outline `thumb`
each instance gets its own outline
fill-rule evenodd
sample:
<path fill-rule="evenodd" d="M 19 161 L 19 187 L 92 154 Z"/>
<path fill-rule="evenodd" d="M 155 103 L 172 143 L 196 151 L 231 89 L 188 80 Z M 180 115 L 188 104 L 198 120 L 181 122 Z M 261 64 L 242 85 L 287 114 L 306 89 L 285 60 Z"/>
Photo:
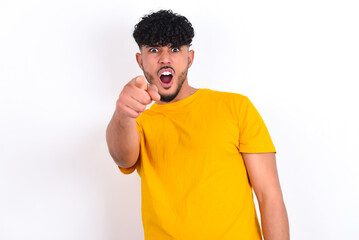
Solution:
<path fill-rule="evenodd" d="M 158 89 L 156 85 L 152 84 L 151 84 L 147 90 L 147 91 L 150 96 L 152 100 L 156 101 L 160 101 L 161 98 L 158 92 Z"/>
<path fill-rule="evenodd" d="M 144 77 L 142 76 L 138 76 L 137 78 L 136 76 L 134 83 L 135 81 L 135 86 L 141 89 L 146 90 L 148 89 L 148 85 Z"/>

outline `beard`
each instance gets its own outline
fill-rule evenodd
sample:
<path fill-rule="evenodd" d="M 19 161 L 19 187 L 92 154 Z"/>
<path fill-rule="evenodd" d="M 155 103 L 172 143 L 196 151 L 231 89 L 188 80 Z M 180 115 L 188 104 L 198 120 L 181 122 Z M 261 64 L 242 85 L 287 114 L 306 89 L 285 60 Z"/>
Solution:
<path fill-rule="evenodd" d="M 167 102 L 167 103 L 172 101 L 172 100 L 176 98 L 182 87 L 185 80 L 186 80 L 188 71 L 188 65 L 186 69 L 186 70 L 180 73 L 180 74 L 178 77 L 178 81 L 176 87 L 175 92 L 171 94 L 161 94 L 159 91 L 160 98 L 161 96 L 160 101 Z M 150 84 L 153 84 L 154 79 L 153 75 L 150 74 L 144 70 L 143 65 L 142 68 L 145 76 L 147 80 Z"/>

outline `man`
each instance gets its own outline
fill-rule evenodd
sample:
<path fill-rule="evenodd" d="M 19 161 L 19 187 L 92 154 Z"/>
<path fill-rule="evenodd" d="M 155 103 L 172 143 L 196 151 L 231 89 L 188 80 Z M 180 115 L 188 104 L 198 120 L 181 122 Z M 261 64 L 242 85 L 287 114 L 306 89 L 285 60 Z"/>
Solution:
<path fill-rule="evenodd" d="M 194 51 L 189 49 L 194 33 L 191 23 L 184 17 L 169 11 L 162 10 L 145 16 L 136 26 L 133 35 L 140 49 L 136 57 L 139 66 L 143 71 L 148 83 L 142 75 L 131 80 L 123 89 L 117 102 L 115 112 L 107 130 L 107 140 L 110 154 L 124 174 L 132 173 L 136 169 L 141 178 L 142 216 L 145 238 L 151 240 L 173 239 L 190 240 L 231 239 L 254 240 L 263 238 L 256 214 L 252 193 L 252 186 L 259 202 L 264 240 L 289 240 L 288 220 L 276 169 L 275 150 L 263 120 L 247 97 L 239 94 L 219 92 L 206 89 L 195 89 L 188 84 L 187 72 L 193 63 Z M 151 101 L 155 101 L 150 109 L 144 110 Z"/>

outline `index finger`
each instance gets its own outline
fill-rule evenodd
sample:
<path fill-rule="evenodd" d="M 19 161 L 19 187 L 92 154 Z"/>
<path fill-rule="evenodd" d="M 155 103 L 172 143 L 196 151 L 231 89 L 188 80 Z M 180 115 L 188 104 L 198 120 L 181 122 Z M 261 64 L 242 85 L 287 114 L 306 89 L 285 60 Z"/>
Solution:
<path fill-rule="evenodd" d="M 161 98 L 159 93 L 158 90 L 157 86 L 153 84 L 152 84 L 148 87 L 147 91 L 150 96 L 152 100 L 156 101 L 160 101 L 160 97 Z"/>
<path fill-rule="evenodd" d="M 135 78 L 135 86 L 141 89 L 146 90 L 148 89 L 148 84 L 143 76 L 139 76 Z"/>

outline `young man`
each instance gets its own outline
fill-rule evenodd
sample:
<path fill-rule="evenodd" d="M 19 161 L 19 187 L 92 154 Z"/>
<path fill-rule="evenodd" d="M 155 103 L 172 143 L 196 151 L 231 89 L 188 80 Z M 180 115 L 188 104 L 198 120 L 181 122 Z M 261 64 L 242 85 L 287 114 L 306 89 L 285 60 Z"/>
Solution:
<path fill-rule="evenodd" d="M 141 179 L 142 207 L 142 216 L 145 238 L 150 240 L 169 239 L 191 240 L 230 239 L 253 240 L 262 239 L 262 233 L 256 214 L 252 193 L 252 186 L 259 202 L 264 240 L 289 240 L 288 220 L 276 169 L 275 149 L 263 120 L 247 97 L 239 94 L 219 92 L 206 89 L 196 89 L 188 85 L 187 72 L 193 63 L 194 51 L 189 49 L 194 33 L 191 23 L 184 17 L 169 11 L 162 10 L 145 16 L 136 26 L 133 35 L 140 49 L 136 56 L 138 64 L 143 71 L 148 83 L 142 75 L 133 79 L 123 88 L 116 105 L 116 110 L 107 130 L 107 140 L 110 154 L 124 174 L 130 174 L 136 169 Z M 144 110 L 151 101 L 155 101 L 149 110 Z"/>

